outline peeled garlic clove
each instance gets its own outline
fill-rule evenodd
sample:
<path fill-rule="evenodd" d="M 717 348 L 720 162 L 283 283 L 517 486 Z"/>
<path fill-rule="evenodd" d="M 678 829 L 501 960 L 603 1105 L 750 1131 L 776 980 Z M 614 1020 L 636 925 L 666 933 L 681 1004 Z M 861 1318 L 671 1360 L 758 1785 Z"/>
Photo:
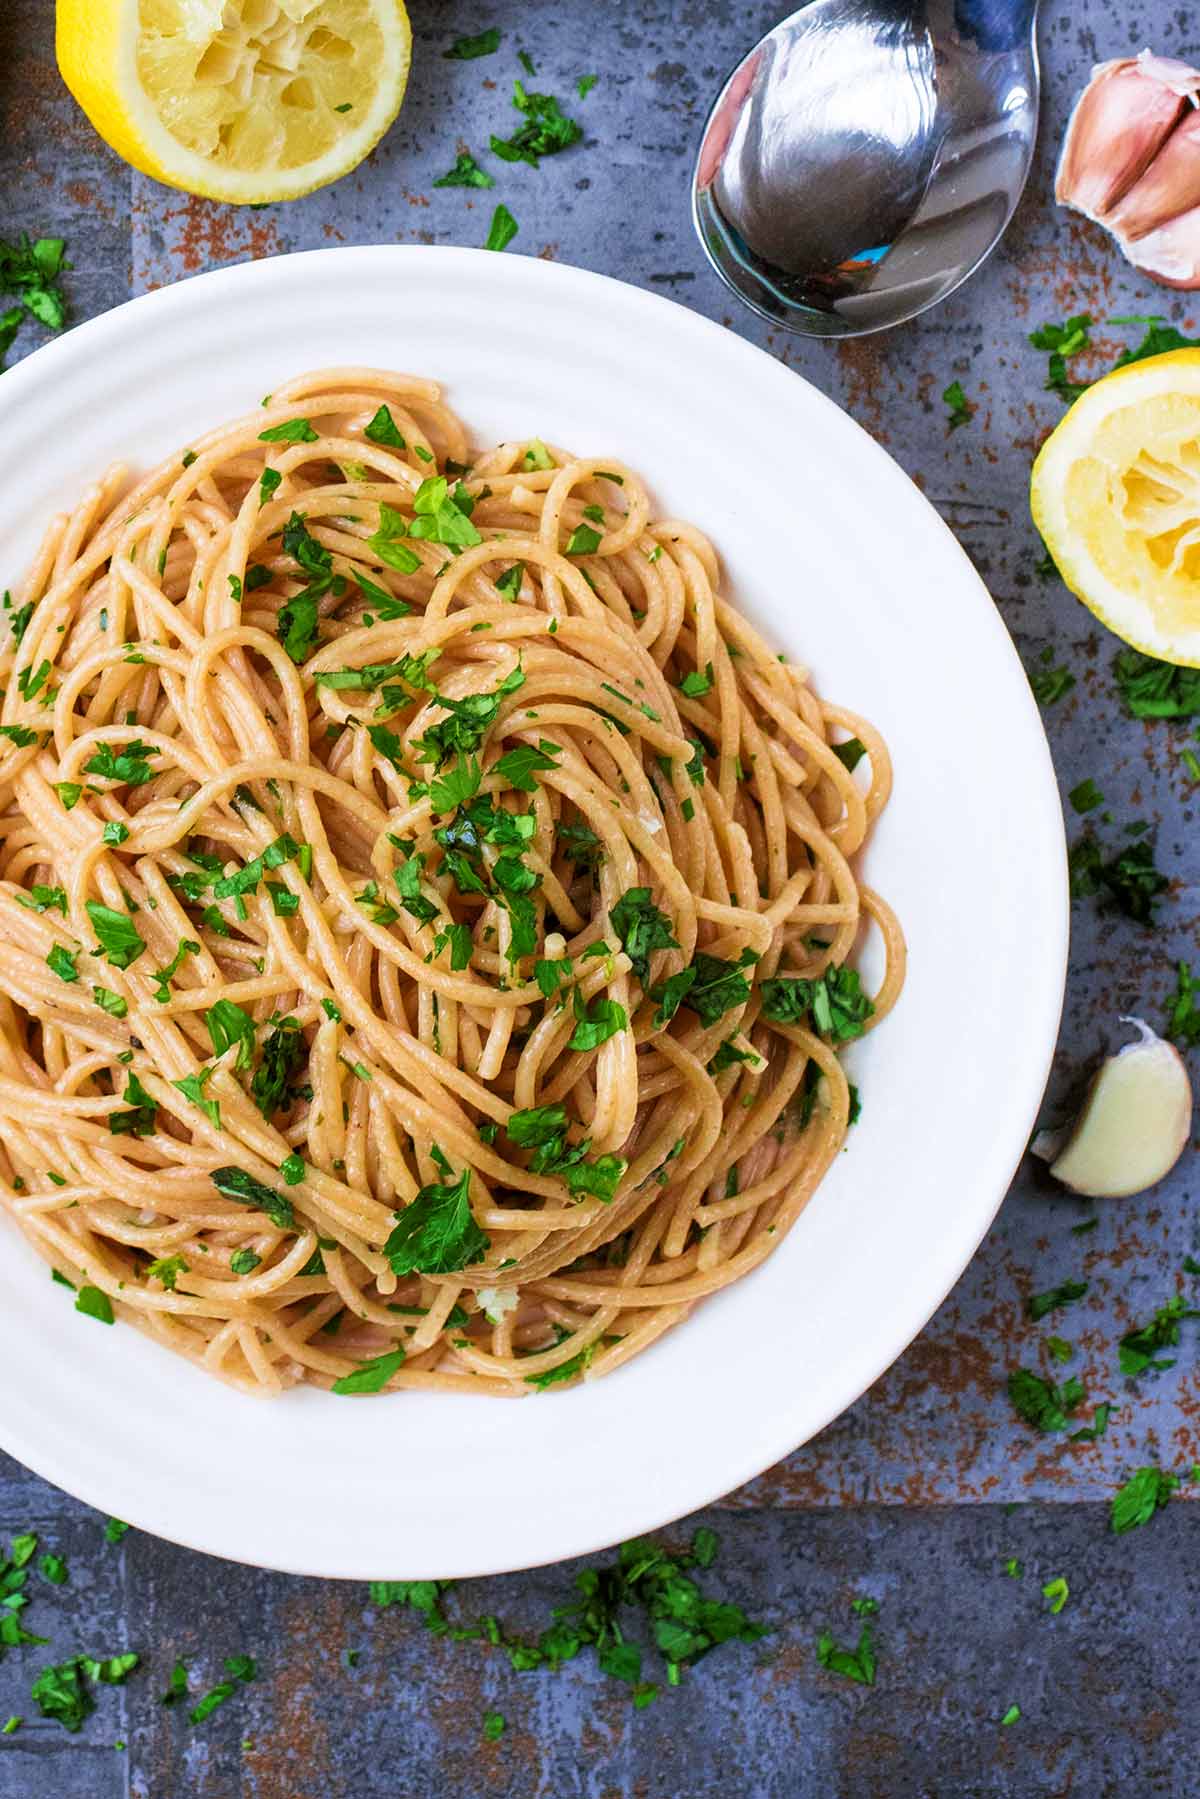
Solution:
<path fill-rule="evenodd" d="M 1200 91 L 1200 73 L 1183 64 L 1152 56 L 1147 50 L 1135 59 L 1122 59 L 1097 66 L 1071 114 L 1054 187 L 1057 201 L 1099 221 L 1144 174 L 1185 112 L 1185 97 Z"/>
<path fill-rule="evenodd" d="M 1187 1069 L 1177 1051 L 1136 1018 L 1121 1019 L 1139 1031 L 1139 1039 L 1103 1062 L 1092 1083 L 1082 1111 L 1067 1133 L 1040 1133 L 1030 1148 L 1050 1163 L 1050 1173 L 1073 1191 L 1094 1198 L 1123 1197 L 1144 1191 L 1158 1182 L 1172 1169 L 1190 1138 L 1193 1100 Z"/>

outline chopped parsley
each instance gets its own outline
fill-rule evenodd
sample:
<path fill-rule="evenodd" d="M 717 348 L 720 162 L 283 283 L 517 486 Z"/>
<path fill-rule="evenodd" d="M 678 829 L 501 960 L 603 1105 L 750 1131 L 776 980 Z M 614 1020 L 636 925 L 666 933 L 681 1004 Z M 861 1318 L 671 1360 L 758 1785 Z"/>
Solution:
<path fill-rule="evenodd" d="M 501 31 L 493 26 L 475 35 L 464 35 L 457 38 L 443 54 L 444 58 L 458 60 L 471 60 L 490 55 L 498 50 L 501 40 Z"/>
<path fill-rule="evenodd" d="M 543 739 L 537 747 L 522 743 L 500 757 L 495 765 L 495 772 L 501 775 L 513 789 L 531 793 L 536 791 L 538 784 L 534 777 L 535 772 L 553 769 L 557 766 L 555 757 L 561 754 L 561 746 Z"/>
<path fill-rule="evenodd" d="M 21 302 L 0 315 L 0 367 L 17 334 L 24 316 L 29 315 L 54 333 L 61 330 L 67 318 L 66 302 L 59 285 L 61 275 L 73 266 L 65 259 L 65 240 L 58 238 L 31 239 L 23 232 L 15 244 L 0 238 L 0 292 L 13 295 Z"/>
<path fill-rule="evenodd" d="M 595 1049 L 628 1027 L 628 1018 L 624 1008 L 617 1002 L 605 996 L 597 997 L 590 1008 L 577 986 L 573 991 L 574 1031 L 566 1046 L 570 1050 L 585 1052 Z"/>
<path fill-rule="evenodd" d="M 1104 795 L 1092 778 L 1088 777 L 1069 791 L 1068 799 L 1075 812 L 1082 815 L 1094 810 L 1104 804 Z"/>
<path fill-rule="evenodd" d="M 519 232 L 519 225 L 505 204 L 499 203 L 493 214 L 484 248 L 493 251 L 503 251 Z"/>
<path fill-rule="evenodd" d="M 1177 965 L 1177 978 L 1176 993 L 1168 1015 L 1167 1035 L 1176 1041 L 1192 1048 L 1200 1042 L 1200 1010 L 1194 1002 L 1193 995 L 1200 990 L 1200 984 L 1192 974 L 1186 962 L 1180 961 Z"/>
<path fill-rule="evenodd" d="M 116 968 L 126 969 L 144 953 L 146 945 L 127 915 L 100 903 L 89 900 L 84 905 L 97 937 L 98 947 L 94 953 L 103 955 Z"/>
<path fill-rule="evenodd" d="M 44 1668 L 32 1685 L 31 1695 L 43 1717 L 55 1720 L 71 1733 L 77 1733 L 95 1709 L 95 1701 L 88 1683 L 113 1685 L 122 1683 L 141 1661 L 137 1654 L 129 1653 L 102 1659 L 79 1655 L 59 1664 Z"/>
<path fill-rule="evenodd" d="M 250 1068 L 253 1064 L 256 1041 L 256 1027 L 252 1016 L 234 1002 L 222 999 L 215 1002 L 204 1017 L 212 1044 L 214 1056 L 219 1056 L 236 1044 L 237 1052 L 234 1067 L 239 1071 Z"/>
<path fill-rule="evenodd" d="M 259 433 L 259 441 L 269 443 L 309 443 L 318 441 L 318 434 L 306 418 L 296 418 L 284 422 Z"/>
<path fill-rule="evenodd" d="M 150 767 L 148 758 L 158 756 L 160 752 L 156 747 L 135 740 L 125 745 L 119 753 L 115 753 L 112 744 L 105 742 L 100 745 L 96 754 L 84 764 L 84 771 L 120 783 L 131 785 L 143 785 L 154 779 L 156 771 Z"/>
<path fill-rule="evenodd" d="M 1056 1287 L 1030 1296 L 1026 1303 L 1026 1311 L 1031 1320 L 1038 1321 L 1054 1310 L 1076 1302 L 1086 1295 L 1089 1285 L 1088 1281 L 1073 1281 L 1069 1280 Z"/>
<path fill-rule="evenodd" d="M 846 1042 L 861 1036 L 875 1009 L 873 1001 L 862 989 L 858 971 L 845 965 L 829 968 L 815 980 L 781 977 L 764 981 L 761 988 L 763 1017 L 774 1022 L 800 1024 L 810 1016 L 818 1033 L 836 1043 Z"/>
<path fill-rule="evenodd" d="M 379 1393 L 404 1362 L 406 1352 L 402 1346 L 364 1362 L 355 1371 L 334 1381 L 331 1389 L 334 1394 L 350 1396 Z"/>
<path fill-rule="evenodd" d="M 127 1103 L 127 1110 L 113 1112 L 108 1115 L 108 1127 L 113 1135 L 126 1134 L 145 1136 L 152 1134 L 156 1127 L 157 1104 L 135 1074 L 131 1072 L 127 1075 L 127 1084 L 123 1097 Z"/>
<path fill-rule="evenodd" d="M 372 418 L 364 429 L 364 436 L 369 440 L 382 446 L 398 448 L 402 450 L 407 447 L 406 440 L 395 423 L 389 408 L 386 404 L 381 404 Z"/>
<path fill-rule="evenodd" d="M 646 887 L 629 888 L 616 902 L 609 913 L 613 928 L 630 960 L 633 971 L 644 989 L 649 986 L 649 957 L 657 950 L 675 949 L 680 947 L 674 936 L 671 921 L 653 903 L 650 889 Z"/>
<path fill-rule="evenodd" d="M 433 181 L 433 187 L 464 187 L 488 189 L 495 185 L 494 180 L 485 170 L 480 167 L 473 156 L 468 152 L 463 151 L 458 154 L 454 165 L 447 173 Z"/>
<path fill-rule="evenodd" d="M 1135 1377 L 1145 1372 L 1165 1371 L 1175 1365 L 1175 1358 L 1164 1359 L 1158 1356 L 1158 1350 L 1180 1344 L 1180 1321 L 1200 1316 L 1200 1310 L 1188 1306 L 1183 1296 L 1176 1294 L 1157 1309 L 1149 1322 L 1128 1332 L 1120 1341 L 1118 1353 L 1120 1372 L 1127 1376 Z"/>
<path fill-rule="evenodd" d="M 1067 1580 L 1061 1576 L 1052 1579 L 1042 1586 L 1042 1593 L 1049 1603 L 1049 1609 L 1052 1615 L 1058 1615 L 1064 1608 L 1069 1597 L 1069 1586 Z"/>
<path fill-rule="evenodd" d="M 1200 669 L 1175 665 L 1155 659 L 1132 648 L 1125 648 L 1114 658 L 1113 669 L 1118 689 L 1128 712 L 1135 717 L 1145 719 L 1189 718 L 1200 714 Z"/>
<path fill-rule="evenodd" d="M 562 112 L 559 102 L 553 95 L 527 92 L 519 79 L 514 81 L 513 106 L 525 116 L 525 121 L 508 140 L 492 135 L 490 141 L 492 152 L 507 162 L 524 161 L 536 169 L 541 156 L 560 153 L 583 137 L 582 127 Z"/>
<path fill-rule="evenodd" d="M 101 1290 L 91 1285 L 84 1285 L 78 1290 L 74 1310 L 107 1325 L 113 1325 L 115 1321 L 111 1303 L 107 1295 Z"/>
<path fill-rule="evenodd" d="M 958 380 L 954 380 L 943 390 L 942 399 L 947 409 L 947 425 L 952 430 L 969 423 L 974 414 L 974 405 L 968 401 L 962 385 Z"/>
<path fill-rule="evenodd" d="M 1076 686 L 1076 677 L 1067 667 L 1060 665 L 1043 667 L 1029 675 L 1030 685 L 1035 698 L 1041 706 L 1053 705 Z"/>
<path fill-rule="evenodd" d="M 251 1095 L 263 1116 L 269 1119 L 285 1105 L 289 1082 L 308 1054 L 299 1020 L 289 1015 L 276 1022 L 263 1042 L 261 1063 L 251 1082 Z"/>
<path fill-rule="evenodd" d="M 1152 846 L 1144 841 L 1128 845 L 1106 863 L 1100 844 L 1086 833 L 1071 847 L 1068 860 L 1071 897 L 1076 898 L 1102 894 L 1113 908 L 1136 922 L 1154 924 L 1156 900 L 1171 884 L 1156 866 Z"/>
<path fill-rule="evenodd" d="M 264 1212 L 280 1230 L 292 1230 L 295 1222 L 291 1201 L 240 1168 L 228 1166 L 213 1170 L 210 1177 L 218 1192 L 224 1197 Z"/>
<path fill-rule="evenodd" d="M 838 1645 L 828 1631 L 821 1633 L 817 1645 L 817 1660 L 821 1667 L 860 1684 L 873 1685 L 875 1680 L 876 1664 L 872 1643 L 871 1625 L 864 1623 L 861 1628 L 858 1641 L 853 1650 Z"/>
<path fill-rule="evenodd" d="M 80 978 L 76 963 L 78 952 L 70 952 L 60 945 L 55 944 L 46 957 L 46 962 L 52 972 L 65 982 L 70 983 L 77 982 Z"/>
<path fill-rule="evenodd" d="M 1085 1398 L 1083 1386 L 1077 1377 L 1071 1377 L 1060 1386 L 1022 1367 L 1009 1374 L 1007 1382 L 1007 1391 L 1014 1408 L 1024 1420 L 1036 1429 L 1047 1433 L 1065 1430 L 1069 1414 L 1077 1410 Z"/>
<path fill-rule="evenodd" d="M 1165 1506 L 1178 1485 L 1178 1477 L 1151 1466 L 1140 1467 L 1114 1495 L 1110 1507 L 1110 1527 L 1113 1534 L 1121 1534 L 1148 1523 L 1159 1509 Z"/>
<path fill-rule="evenodd" d="M 567 543 L 565 553 L 569 555 L 589 555 L 597 552 L 602 540 L 602 535 L 589 525 L 580 523 L 572 532 Z"/>
<path fill-rule="evenodd" d="M 469 1203 L 470 1170 L 467 1166 L 456 1180 L 426 1184 L 397 1217 L 397 1222 L 384 1247 L 384 1254 L 395 1274 L 454 1272 L 480 1260 L 491 1246 L 489 1237 L 477 1226 Z"/>
<path fill-rule="evenodd" d="M 19 904 L 40 914 L 50 910 L 58 910 L 65 918 L 67 914 L 67 896 L 64 888 L 35 882 L 28 893 L 18 891 L 13 896 Z"/>

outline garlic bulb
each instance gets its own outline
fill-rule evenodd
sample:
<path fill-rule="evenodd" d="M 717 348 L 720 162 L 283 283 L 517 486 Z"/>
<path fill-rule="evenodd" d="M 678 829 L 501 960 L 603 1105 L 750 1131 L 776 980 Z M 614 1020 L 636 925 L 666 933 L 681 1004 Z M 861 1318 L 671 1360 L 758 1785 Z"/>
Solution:
<path fill-rule="evenodd" d="M 1136 57 L 1099 64 L 1071 114 L 1056 177 L 1056 200 L 1105 226 L 1127 259 L 1166 286 L 1200 288 L 1200 71 L 1185 63 L 1143 51 Z"/>
<path fill-rule="evenodd" d="M 1060 1132 L 1041 1131 L 1030 1146 L 1033 1153 L 1050 1162 L 1050 1174 L 1077 1193 L 1096 1198 L 1125 1197 L 1155 1185 L 1173 1168 L 1189 1139 L 1194 1101 L 1186 1068 L 1176 1049 L 1135 1018 L 1121 1019 L 1140 1032 L 1139 1039 L 1104 1061 L 1092 1082 L 1083 1109 L 1073 1125 Z"/>

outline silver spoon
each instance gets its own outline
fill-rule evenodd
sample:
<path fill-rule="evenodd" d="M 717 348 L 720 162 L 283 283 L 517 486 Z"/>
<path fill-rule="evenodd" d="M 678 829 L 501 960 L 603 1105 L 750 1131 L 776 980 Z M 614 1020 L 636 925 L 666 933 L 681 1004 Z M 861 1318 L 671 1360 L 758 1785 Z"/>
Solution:
<path fill-rule="evenodd" d="M 717 273 L 755 312 L 808 336 L 850 336 L 881 330 L 913 317 L 947 296 L 984 260 L 1006 227 L 1027 180 L 1036 135 L 1039 89 L 1036 30 L 1037 0 L 812 0 L 765 36 L 730 76 L 706 123 L 693 184 L 694 219 L 702 244 Z"/>

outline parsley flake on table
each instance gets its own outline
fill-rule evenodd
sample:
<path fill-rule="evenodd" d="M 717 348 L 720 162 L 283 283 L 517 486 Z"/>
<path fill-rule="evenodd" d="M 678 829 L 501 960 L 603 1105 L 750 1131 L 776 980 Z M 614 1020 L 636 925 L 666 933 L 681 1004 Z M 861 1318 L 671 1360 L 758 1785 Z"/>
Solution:
<path fill-rule="evenodd" d="M 485 1714 L 483 1725 L 483 1735 L 487 1741 L 496 1741 L 504 1734 L 506 1727 L 506 1721 L 503 1715 L 496 1711 L 490 1711 Z"/>
<path fill-rule="evenodd" d="M 1177 1346 L 1180 1340 L 1180 1321 L 1200 1316 L 1200 1310 L 1188 1306 L 1183 1296 L 1176 1294 L 1157 1309 L 1149 1322 L 1126 1333 L 1119 1343 L 1119 1367 L 1122 1374 L 1135 1377 L 1147 1371 L 1154 1372 L 1167 1370 L 1175 1365 L 1175 1358 L 1163 1359 L 1156 1354 L 1161 1348 Z"/>
<path fill-rule="evenodd" d="M 1068 1280 L 1053 1288 L 1030 1296 L 1026 1302 L 1026 1311 L 1031 1320 L 1038 1321 L 1053 1311 L 1082 1299 L 1088 1291 L 1088 1282 Z"/>
<path fill-rule="evenodd" d="M 61 276 L 73 267 L 64 256 L 65 242 L 60 238 L 40 238 L 33 241 L 23 232 L 15 244 L 0 238 L 0 293 L 15 296 L 21 303 L 0 313 L 0 368 L 24 317 L 31 316 L 48 329 L 56 333 L 64 327 L 67 314 L 66 303 L 59 284 Z"/>
<path fill-rule="evenodd" d="M 1087 777 L 1068 792 L 1069 803 L 1077 814 L 1086 814 L 1104 804 L 1104 795 L 1092 777 Z"/>
<path fill-rule="evenodd" d="M 582 127 L 562 112 L 559 101 L 552 95 L 527 91 L 519 79 L 514 81 L 513 106 L 525 116 L 525 121 L 508 140 L 492 135 L 490 142 L 493 153 L 508 162 L 523 161 L 537 169 L 541 156 L 560 153 L 583 137 Z"/>
<path fill-rule="evenodd" d="M 1033 348 L 1047 352 L 1049 356 L 1045 388 L 1058 394 L 1060 398 L 1069 403 L 1087 389 L 1091 382 L 1077 383 L 1070 381 L 1065 360 L 1091 347 L 1090 331 L 1093 321 L 1089 314 L 1079 314 L 1060 323 L 1048 323 L 1029 333 L 1029 341 Z"/>
<path fill-rule="evenodd" d="M 943 390 L 942 399 L 947 409 L 947 422 L 949 429 L 953 430 L 970 422 L 975 410 L 974 405 L 968 401 L 964 390 L 959 380 L 954 380 Z"/>
<path fill-rule="evenodd" d="M 495 209 L 484 246 L 487 250 L 499 252 L 505 250 L 519 232 L 519 226 L 513 215 L 504 204 L 500 202 Z"/>
<path fill-rule="evenodd" d="M 455 39 L 449 48 L 443 52 L 443 58 L 454 60 L 473 60 L 493 54 L 498 50 L 502 35 L 498 28 L 492 27 L 475 34 L 463 35 Z"/>
<path fill-rule="evenodd" d="M 873 1685 L 875 1680 L 876 1664 L 873 1648 L 871 1626 L 865 1622 L 860 1631 L 858 1641 L 853 1650 L 837 1644 L 829 1631 L 823 1632 L 818 1639 L 816 1654 L 820 1667 L 860 1684 Z"/>
<path fill-rule="evenodd" d="M 468 187 L 486 189 L 494 187 L 494 179 L 480 166 L 469 152 L 464 151 L 458 153 L 455 164 L 448 172 L 431 183 L 435 187 Z"/>
<path fill-rule="evenodd" d="M 1077 1410 L 1085 1398 L 1084 1388 L 1077 1377 L 1072 1376 L 1060 1386 L 1027 1369 L 1021 1368 L 1010 1373 L 1006 1383 L 1010 1401 L 1021 1418 L 1038 1430 L 1048 1433 L 1065 1430 L 1069 1414 Z"/>
<path fill-rule="evenodd" d="M 1113 666 L 1117 687 L 1127 710 L 1134 718 L 1149 719 L 1189 718 L 1200 714 L 1200 669 L 1178 666 L 1155 659 L 1133 648 L 1125 648 L 1116 655 Z"/>
<path fill-rule="evenodd" d="M 1030 686 L 1039 705 L 1046 706 L 1054 704 L 1072 690 L 1076 684 L 1076 677 L 1067 667 L 1061 665 L 1043 667 L 1029 674 Z"/>
<path fill-rule="evenodd" d="M 1069 1597 L 1070 1590 L 1067 1580 L 1061 1576 L 1052 1579 L 1042 1586 L 1042 1593 L 1049 1603 L 1049 1611 L 1054 1615 L 1058 1615 L 1064 1608 Z"/>
<path fill-rule="evenodd" d="M 57 1721 L 69 1732 L 77 1733 L 95 1709 L 95 1701 L 88 1683 L 113 1685 L 123 1683 L 139 1664 L 140 1656 L 130 1653 L 101 1659 L 78 1655 L 62 1663 L 45 1668 L 33 1683 L 31 1694 L 42 1716 Z"/>
<path fill-rule="evenodd" d="M 1113 1495 L 1110 1507 L 1110 1527 L 1113 1534 L 1121 1534 L 1148 1523 L 1159 1509 L 1163 1508 L 1178 1485 L 1178 1476 L 1151 1466 L 1142 1466 Z"/>
<path fill-rule="evenodd" d="M 1169 888 L 1170 882 L 1155 865 L 1153 848 L 1145 841 L 1129 844 L 1106 862 L 1100 843 L 1086 832 L 1070 849 L 1068 859 L 1070 890 L 1072 899 L 1100 894 L 1109 906 L 1136 922 L 1154 925 L 1157 899 Z"/>

